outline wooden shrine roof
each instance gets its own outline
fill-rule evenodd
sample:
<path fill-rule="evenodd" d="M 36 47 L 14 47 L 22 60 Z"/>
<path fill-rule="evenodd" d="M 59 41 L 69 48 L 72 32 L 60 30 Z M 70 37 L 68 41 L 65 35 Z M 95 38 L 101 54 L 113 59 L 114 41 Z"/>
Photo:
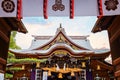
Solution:
<path fill-rule="evenodd" d="M 104 16 L 102 17 L 97 19 L 97 20 L 92 30 L 93 33 L 99 32 L 100 31 L 105 30 L 111 25 L 113 21 L 116 17 L 120 17 L 120 16 Z"/>
<path fill-rule="evenodd" d="M 1 16 L 0 21 L 6 28 L 6 29 L 11 30 L 15 31 L 14 30 L 24 33 L 27 33 L 27 30 L 24 25 L 22 21 L 17 19 L 17 18 L 12 17 L 10 18 L 5 17 L 7 18 L 2 18 Z"/>
<path fill-rule="evenodd" d="M 67 53 L 70 53 L 68 54 L 75 57 L 86 56 L 102 56 L 107 54 L 107 57 L 110 53 L 109 50 L 105 49 L 99 50 L 94 50 L 91 46 L 89 40 L 86 38 L 89 36 L 67 36 L 65 31 L 64 28 L 61 27 L 61 24 L 60 26 L 57 30 L 55 36 L 45 36 L 47 37 L 43 36 L 44 37 L 40 36 L 32 36 L 35 38 L 32 43 L 31 46 L 36 46 L 37 44 L 37 47 L 31 47 L 27 49 L 23 50 L 25 49 L 21 50 L 11 50 L 10 48 L 10 52 L 14 53 L 17 56 L 21 56 L 22 59 L 22 55 L 24 57 L 32 57 L 41 58 L 48 57 L 52 55 L 54 51 L 60 50 L 67 51 Z M 43 40 L 42 41 L 42 42 L 39 41 Z"/>

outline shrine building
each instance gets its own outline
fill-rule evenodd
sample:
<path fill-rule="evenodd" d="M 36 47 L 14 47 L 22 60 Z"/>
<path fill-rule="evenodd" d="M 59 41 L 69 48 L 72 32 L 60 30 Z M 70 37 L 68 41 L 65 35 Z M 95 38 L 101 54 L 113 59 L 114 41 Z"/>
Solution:
<path fill-rule="evenodd" d="M 11 64 L 12 67 L 19 66 L 24 67 L 23 70 L 18 71 L 13 73 L 13 80 L 113 80 L 113 65 L 104 60 L 111 54 L 109 53 L 111 53 L 109 49 L 93 49 L 90 44 L 90 42 L 88 39 L 89 36 L 68 36 L 66 33 L 64 28 L 60 25 L 60 26 L 57 30 L 54 36 L 39 36 L 33 35 L 34 38 L 32 42 L 30 47 L 28 49 L 18 50 L 13 49 L 15 50 L 10 49 L 9 51 L 14 54 L 17 59 L 28 58 L 46 59 L 47 60 L 43 62 L 31 63 L 23 63 Z"/>

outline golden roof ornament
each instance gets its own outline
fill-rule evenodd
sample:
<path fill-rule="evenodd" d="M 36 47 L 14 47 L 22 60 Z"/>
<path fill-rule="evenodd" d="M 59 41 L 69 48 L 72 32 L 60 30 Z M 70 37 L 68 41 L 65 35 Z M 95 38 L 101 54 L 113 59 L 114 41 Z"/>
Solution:
<path fill-rule="evenodd" d="M 57 28 L 56 34 L 60 32 L 60 31 L 66 34 L 65 30 L 64 29 L 63 27 L 62 29 L 62 24 L 60 22 L 60 26 L 61 27 Z"/>

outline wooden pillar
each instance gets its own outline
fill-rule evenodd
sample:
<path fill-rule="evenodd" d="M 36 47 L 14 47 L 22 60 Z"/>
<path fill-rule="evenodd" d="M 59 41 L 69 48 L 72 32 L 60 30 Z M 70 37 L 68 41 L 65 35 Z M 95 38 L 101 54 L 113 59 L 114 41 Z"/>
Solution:
<path fill-rule="evenodd" d="M 118 58 L 120 57 L 120 36 L 118 36 L 114 41 L 110 42 L 111 51 L 112 55 L 111 53 L 112 56 L 112 59 L 113 61 Z"/>
<path fill-rule="evenodd" d="M 10 31 L 6 31 L 8 30 L 1 27 L 5 27 L 0 24 L 0 71 L 4 73 L 5 73 L 6 66 L 8 53 L 9 43 L 10 35 Z"/>
<path fill-rule="evenodd" d="M 113 21 L 111 25 L 108 29 L 108 33 L 109 37 L 110 45 L 112 58 L 114 67 L 114 75 L 117 80 L 120 80 L 120 21 L 119 23 L 120 19 L 120 16 L 117 16 L 114 21 Z"/>

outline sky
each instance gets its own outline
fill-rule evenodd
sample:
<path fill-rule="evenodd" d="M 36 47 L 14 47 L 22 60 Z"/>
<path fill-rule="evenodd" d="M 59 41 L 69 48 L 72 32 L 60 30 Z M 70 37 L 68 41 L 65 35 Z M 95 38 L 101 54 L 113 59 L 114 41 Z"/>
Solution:
<path fill-rule="evenodd" d="M 32 35 L 41 35 L 45 36 L 46 34 L 46 36 L 53 35 L 54 36 L 57 29 L 57 27 L 58 29 L 61 23 L 62 25 L 62 26 L 65 30 L 67 35 L 72 36 L 84 36 L 89 35 L 88 39 L 90 40 L 90 43 L 93 48 L 96 49 L 106 48 L 109 49 L 109 42 L 108 38 L 107 31 L 104 31 L 96 33 L 95 34 L 91 32 L 94 25 L 97 19 L 97 17 L 95 16 L 83 16 L 81 17 L 76 17 L 73 19 L 68 18 L 70 17 L 50 17 L 47 19 L 42 18 L 44 17 L 24 17 L 22 20 L 24 24 L 28 31 L 29 32 L 25 34 L 21 33 L 18 32 L 16 36 L 16 41 L 17 45 L 21 47 L 22 49 L 26 49 L 30 47 L 31 43 L 31 42 L 33 39 Z"/>

